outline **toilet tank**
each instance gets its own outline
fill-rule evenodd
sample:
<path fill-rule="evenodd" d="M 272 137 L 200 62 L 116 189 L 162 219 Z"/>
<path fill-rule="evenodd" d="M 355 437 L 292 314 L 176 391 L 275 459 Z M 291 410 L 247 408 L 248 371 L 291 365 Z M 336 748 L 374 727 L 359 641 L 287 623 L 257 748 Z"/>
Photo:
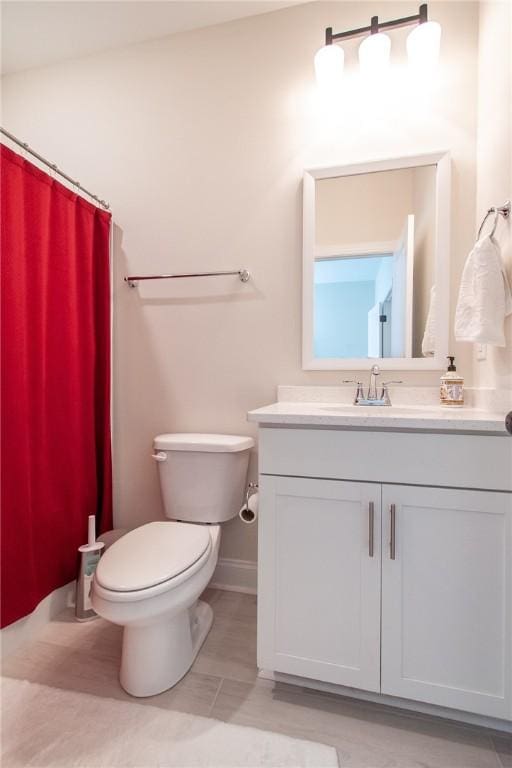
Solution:
<path fill-rule="evenodd" d="M 161 434 L 154 439 L 154 457 L 157 462 L 166 518 L 177 520 L 201 523 L 221 523 L 236 516 L 243 502 L 246 486 L 249 454 L 254 442 L 252 438 L 242 436 L 186 433 L 182 434 Z"/>

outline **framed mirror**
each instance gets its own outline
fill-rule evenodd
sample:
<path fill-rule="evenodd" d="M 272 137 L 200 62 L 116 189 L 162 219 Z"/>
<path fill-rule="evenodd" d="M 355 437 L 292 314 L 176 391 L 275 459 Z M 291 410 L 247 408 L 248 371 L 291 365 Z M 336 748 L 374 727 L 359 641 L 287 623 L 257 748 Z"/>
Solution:
<path fill-rule="evenodd" d="M 357 370 L 377 362 L 384 370 L 443 369 L 448 349 L 450 247 L 450 160 L 447 152 L 434 153 L 337 167 L 311 169 L 304 172 L 303 291 L 303 368 L 309 370 Z"/>

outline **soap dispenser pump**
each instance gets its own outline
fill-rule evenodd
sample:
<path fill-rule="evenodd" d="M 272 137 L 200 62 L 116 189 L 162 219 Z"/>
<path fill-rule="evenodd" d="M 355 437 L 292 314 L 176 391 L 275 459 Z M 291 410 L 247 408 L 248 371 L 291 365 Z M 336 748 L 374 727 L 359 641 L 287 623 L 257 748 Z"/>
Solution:
<path fill-rule="evenodd" d="M 441 405 L 455 407 L 464 405 L 464 379 L 456 372 L 455 359 L 454 355 L 446 357 L 450 362 L 445 373 L 441 376 L 440 399 Z"/>

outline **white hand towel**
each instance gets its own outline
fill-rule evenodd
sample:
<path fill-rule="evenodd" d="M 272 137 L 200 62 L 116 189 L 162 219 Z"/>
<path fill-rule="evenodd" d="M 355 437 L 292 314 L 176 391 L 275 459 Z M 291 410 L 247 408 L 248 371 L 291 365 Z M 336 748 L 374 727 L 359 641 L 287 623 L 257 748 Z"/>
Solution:
<path fill-rule="evenodd" d="M 435 285 L 431 287 L 430 296 L 430 300 L 422 344 L 422 354 L 426 357 L 435 355 L 436 323 L 436 292 Z"/>
<path fill-rule="evenodd" d="M 463 271 L 455 317 L 455 340 L 487 344 L 500 347 L 505 347 L 504 318 L 512 312 L 512 295 L 509 283 L 503 267 L 499 245 L 491 236 L 487 235 L 477 242 L 468 257 Z"/>

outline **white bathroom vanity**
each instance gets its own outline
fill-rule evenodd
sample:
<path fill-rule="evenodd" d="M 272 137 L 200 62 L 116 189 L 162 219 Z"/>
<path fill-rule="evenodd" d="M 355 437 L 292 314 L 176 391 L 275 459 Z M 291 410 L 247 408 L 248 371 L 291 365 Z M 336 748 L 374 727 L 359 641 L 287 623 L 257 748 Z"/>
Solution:
<path fill-rule="evenodd" d="M 370 408 L 320 401 L 317 389 L 313 402 L 281 402 L 250 412 L 248 420 L 259 423 L 259 479 L 260 493 L 258 575 L 258 664 L 262 675 L 347 694 L 477 722 L 506 725 L 512 721 L 512 439 L 506 430 L 503 415 L 468 408 L 452 410 L 429 404 Z"/>

